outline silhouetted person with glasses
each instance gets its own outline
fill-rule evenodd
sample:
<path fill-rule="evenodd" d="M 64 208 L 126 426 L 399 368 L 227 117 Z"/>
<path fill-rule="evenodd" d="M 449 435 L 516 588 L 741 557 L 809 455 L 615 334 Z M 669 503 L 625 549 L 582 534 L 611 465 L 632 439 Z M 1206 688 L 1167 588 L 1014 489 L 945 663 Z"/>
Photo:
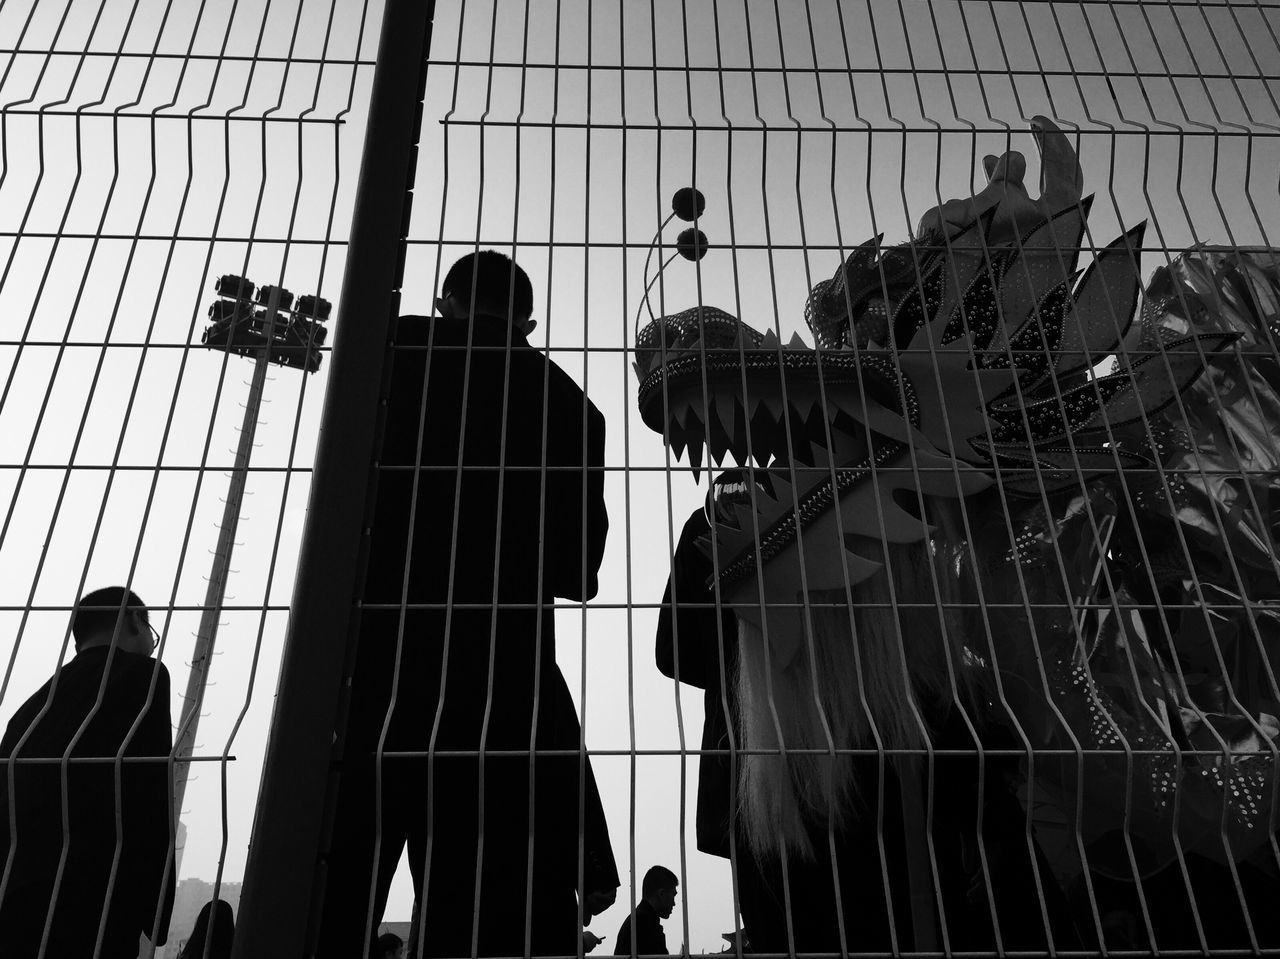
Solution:
<path fill-rule="evenodd" d="M 553 604 L 557 597 L 581 602 L 594 596 L 608 526 L 603 491 L 604 419 L 573 379 L 526 339 L 533 328 L 533 289 L 524 271 L 502 254 L 487 250 L 458 260 L 444 279 L 435 317 L 401 316 L 395 336 L 359 636 L 345 736 L 340 738 L 341 776 L 326 876 L 319 955 L 345 958 L 367 952 L 386 903 L 388 889 L 405 843 L 422 912 L 419 920 L 425 955 L 524 955 L 527 933 L 533 954 L 575 954 L 581 941 L 577 892 L 586 904 L 597 892 L 612 895 L 618 879 L 591 768 L 579 762 L 581 726 L 556 662 Z M 579 821 L 579 793 L 585 793 L 585 820 Z M 579 889 L 580 842 L 585 876 Z"/>
<path fill-rule="evenodd" d="M 36 957 L 48 927 L 48 959 L 85 959 L 93 955 L 100 929 L 102 959 L 137 956 L 140 933 L 150 936 L 158 915 L 159 943 L 164 943 L 175 890 L 170 833 L 172 790 L 167 761 L 172 747 L 169 674 L 163 665 L 150 657 L 156 643 L 147 608 L 135 594 L 122 587 L 109 587 L 84 595 L 71 618 L 76 656 L 15 712 L 0 743 L 0 756 L 7 760 L 0 775 L 0 952 L 8 959 Z"/>

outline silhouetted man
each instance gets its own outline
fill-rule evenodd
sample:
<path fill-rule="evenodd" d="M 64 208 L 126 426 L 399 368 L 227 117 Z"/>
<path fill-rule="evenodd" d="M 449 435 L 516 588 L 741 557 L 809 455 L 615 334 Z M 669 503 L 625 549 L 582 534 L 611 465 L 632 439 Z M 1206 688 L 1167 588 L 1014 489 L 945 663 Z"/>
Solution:
<path fill-rule="evenodd" d="M 159 912 L 159 943 L 164 943 L 175 889 L 169 826 L 173 793 L 166 761 L 172 748 L 168 670 L 151 658 L 155 637 L 146 607 L 136 595 L 120 586 L 90 592 L 79 601 L 71 623 L 77 655 L 16 711 L 0 744 L 0 756 L 8 760 L 0 777 L 4 787 L 0 800 L 0 953 L 13 959 L 37 957 L 47 925 L 49 959 L 89 959 L 101 930 L 101 959 L 137 956 L 140 933 L 150 936 Z M 24 763 L 36 759 L 54 759 L 62 762 Z M 96 757 L 109 762 L 76 762 Z"/>
<path fill-rule="evenodd" d="M 639 955 L 669 955 L 661 920 L 669 918 L 673 911 L 678 889 L 678 879 L 672 871 L 661 865 L 656 865 L 647 870 L 642 883 L 642 898 L 633 911 L 622 923 L 618 931 L 614 955 L 624 956 Z"/>
<path fill-rule="evenodd" d="M 520 955 L 529 941 L 534 954 L 576 954 L 581 930 L 576 896 L 581 848 L 584 906 L 614 895 L 618 878 L 591 767 L 579 764 L 580 725 L 555 657 L 554 599 L 585 600 L 594 596 L 608 525 L 603 493 L 604 419 L 571 378 L 526 340 L 534 323 L 532 286 L 522 270 L 502 254 L 486 251 L 460 259 L 445 276 L 436 317 L 402 316 L 395 339 L 359 637 L 318 948 L 322 956 L 346 957 L 367 951 L 405 842 L 422 912 L 419 923 L 426 955 Z M 585 793 L 585 818 L 579 819 L 579 793 Z"/>

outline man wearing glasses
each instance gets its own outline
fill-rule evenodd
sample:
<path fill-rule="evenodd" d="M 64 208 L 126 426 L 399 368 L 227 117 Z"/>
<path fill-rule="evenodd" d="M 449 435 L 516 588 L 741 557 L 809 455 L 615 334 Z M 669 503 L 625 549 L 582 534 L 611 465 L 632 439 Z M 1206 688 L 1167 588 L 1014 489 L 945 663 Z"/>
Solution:
<path fill-rule="evenodd" d="M 169 674 L 151 655 L 159 641 L 144 603 L 125 587 L 111 587 L 87 593 L 77 604 L 70 624 L 77 654 L 15 712 L 0 743 L 0 939 L 5 957 L 91 957 L 101 938 L 100 959 L 137 956 L 140 933 L 149 937 L 158 918 L 158 943 L 165 942 L 175 883 L 170 830 L 172 795 L 168 759 L 172 747 Z"/>

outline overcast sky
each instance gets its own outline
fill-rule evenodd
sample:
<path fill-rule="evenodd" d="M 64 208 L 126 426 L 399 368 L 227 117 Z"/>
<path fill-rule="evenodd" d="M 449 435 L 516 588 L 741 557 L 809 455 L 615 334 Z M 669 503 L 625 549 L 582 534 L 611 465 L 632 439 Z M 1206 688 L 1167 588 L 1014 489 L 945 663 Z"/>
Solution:
<path fill-rule="evenodd" d="M 1280 83 L 1280 17 L 1274 5 L 836 2 L 544 0 L 469 3 L 439 0 L 403 303 L 406 312 L 428 312 L 440 268 L 476 245 L 513 251 L 534 281 L 540 344 L 580 381 L 607 418 L 611 533 L 595 605 L 559 614 L 559 659 L 582 710 L 590 749 L 622 752 L 594 759 L 624 881 L 619 904 L 592 927 L 612 938 L 626 910 L 632 842 L 636 881 L 656 861 L 679 871 L 684 905 L 668 923 L 667 942 L 713 952 L 733 924 L 727 867 L 693 848 L 697 757 L 644 755 L 700 742 L 701 695 L 678 695 L 653 666 L 652 634 L 674 534 L 706 491 L 638 420 L 628 356 L 650 242 L 676 188 L 695 184 L 708 198 L 701 225 L 715 247 L 697 267 L 678 259 L 653 289 L 654 311 L 676 312 L 703 299 L 759 327 L 802 332 L 805 293 L 853 246 L 880 231 L 899 242 L 928 207 L 981 185 L 981 156 L 1011 147 L 1035 156 L 1026 121 L 1046 113 L 1075 136 L 1094 207 L 1090 238 L 1099 247 L 1142 219 L 1150 220 L 1145 272 L 1195 241 L 1280 246 Z M 231 272 L 337 301 L 381 6 L 348 0 L 210 0 L 202 5 L 102 0 L 58 4 L 0 3 L 0 52 L 3 164 L 0 180 L 0 653 L 2 721 L 67 658 L 67 610 L 83 590 L 126 579 L 156 610 L 178 715 L 251 363 L 198 347 L 214 276 Z M 187 796 L 185 876 L 242 878 L 326 376 L 274 368 L 268 388 L 198 752 L 235 761 L 200 763 Z M 387 918 L 408 918 L 411 893 L 399 882 Z M 343 336 L 359 336 L 360 316 L 346 316 Z"/>

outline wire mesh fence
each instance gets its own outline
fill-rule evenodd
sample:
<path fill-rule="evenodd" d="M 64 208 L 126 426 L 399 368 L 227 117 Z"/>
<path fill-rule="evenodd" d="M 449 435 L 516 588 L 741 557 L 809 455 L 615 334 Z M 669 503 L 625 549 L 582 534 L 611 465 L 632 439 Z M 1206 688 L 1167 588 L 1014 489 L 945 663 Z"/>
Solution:
<path fill-rule="evenodd" d="M 514 898 L 520 944 L 497 951 L 577 954 L 584 919 L 603 952 L 631 951 L 629 917 L 650 866 L 666 865 L 680 881 L 664 939 L 671 952 L 1019 952 L 1280 950 L 1269 906 L 1280 886 L 1274 767 L 1280 692 L 1275 679 L 1275 331 L 1280 312 L 1280 5 L 1258 2 L 838 2 L 517 0 L 435 4 L 407 219 L 398 313 L 448 318 L 449 266 L 478 249 L 510 254 L 532 280 L 532 347 L 568 374 L 601 416 L 558 406 L 551 372 L 487 420 L 482 372 L 516 390 L 509 339 L 450 341 L 441 324 L 402 322 L 378 376 L 390 405 L 354 412 L 383 444 L 376 461 L 349 464 L 370 492 L 351 512 L 374 520 L 360 575 L 337 600 L 351 607 L 350 700 L 322 731 L 336 733 L 320 858 L 286 864 L 310 891 L 306 954 L 339 948 L 328 916 L 359 942 L 394 927 L 417 955 L 482 953 L 507 912 L 477 913 L 493 865 L 539 879 L 541 847 L 561 846 L 571 909 L 514 880 L 492 896 Z M 104 584 L 125 583 L 148 603 L 171 684 L 171 778 L 180 779 L 192 690 L 204 688 L 189 784 L 171 829 L 178 897 L 171 919 L 153 902 L 140 931 L 164 931 L 173 956 L 211 895 L 238 903 L 331 365 L 370 326 L 358 304 L 390 292 L 348 272 L 332 344 L 301 340 L 322 359 L 317 374 L 260 361 L 262 408 L 250 447 L 235 431 L 255 393 L 252 358 L 200 342 L 223 274 L 338 300 L 383 7 L 340 0 L 192 5 L 105 1 L 1 4 L 0 290 L 3 680 L 0 719 L 78 660 L 69 624 L 79 596 Z M 489 754 L 448 776 L 482 741 L 440 741 L 450 669 L 465 669 Z M 471 827 L 450 819 L 484 770 L 509 793 Z M 467 498 L 493 483 L 503 544 L 469 526 Z M 394 693 L 360 686 L 360 649 L 383 648 Z M 264 295 L 235 328 L 307 321 Z M 520 537 L 567 544 L 532 554 L 536 585 L 518 596 Z M 591 901 L 594 855 L 617 863 L 616 902 Z M 349 869 L 340 838 L 362 829 L 389 840 Z M 507 459 L 469 459 L 460 437 L 495 429 Z M 351 811 L 348 772 L 375 754 L 368 804 Z M 0 901 L 24 902 L 16 852 L 0 881 Z M 538 915 L 558 916 L 569 937 L 540 950 Z M 498 860 L 471 847 L 533 837 Z M 545 809 L 537 777 L 573 787 Z M 447 560 L 429 573 L 403 571 L 433 549 Z M 239 444 L 244 511 L 231 512 Z M 476 383 L 450 380 L 451 353 Z"/>
<path fill-rule="evenodd" d="M 178 733 L 193 726 L 187 674 L 197 656 L 209 578 L 229 575 L 229 587 L 210 612 L 222 643 L 201 653 L 213 663 L 199 715 L 192 769 L 176 836 L 179 890 L 169 953 L 189 934 L 201 902 L 190 881 L 205 881 L 234 902 L 243 866 L 309 477 L 322 384 L 293 369 L 272 368 L 248 464 L 232 563 L 217 540 L 230 487 L 253 362 L 200 344 L 218 275 L 229 273 L 334 297 L 341 273 L 372 55 L 367 37 L 378 16 L 360 4 L 318 4 L 8 3 L 0 11 L 0 37 L 4 37 L 3 100 L 3 347 L 5 641 L 4 720 L 71 657 L 70 615 L 78 597 L 96 587 L 128 583 L 148 604 L 161 640 L 155 655 L 172 677 L 172 701 L 162 704 Z M 9 867 L 3 882 L 14 904 L 22 876 Z M 98 927 L 89 908 L 59 922 Z M 139 927 L 152 930 L 155 902 Z"/>

